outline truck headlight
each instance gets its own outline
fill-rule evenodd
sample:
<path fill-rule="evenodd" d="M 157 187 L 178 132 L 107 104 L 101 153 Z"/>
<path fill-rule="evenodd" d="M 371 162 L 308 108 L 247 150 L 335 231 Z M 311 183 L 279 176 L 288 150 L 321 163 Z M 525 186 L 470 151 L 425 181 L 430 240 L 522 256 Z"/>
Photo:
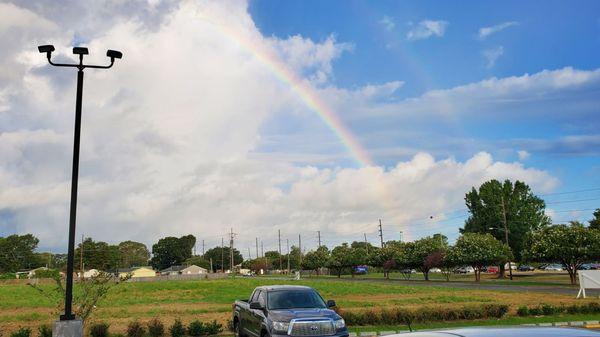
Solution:
<path fill-rule="evenodd" d="M 345 322 L 343 318 L 334 321 L 334 325 L 337 330 L 341 329 L 345 327 Z"/>
<path fill-rule="evenodd" d="M 275 331 L 285 333 L 287 334 L 289 326 L 289 322 L 281 322 L 273 321 L 272 324 L 272 329 Z"/>

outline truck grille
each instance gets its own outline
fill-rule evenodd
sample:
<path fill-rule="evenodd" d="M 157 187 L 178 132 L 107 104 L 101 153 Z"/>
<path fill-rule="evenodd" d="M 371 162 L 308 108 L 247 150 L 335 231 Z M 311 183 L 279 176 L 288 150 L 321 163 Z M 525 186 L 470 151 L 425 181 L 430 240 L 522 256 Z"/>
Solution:
<path fill-rule="evenodd" d="M 292 321 L 289 335 L 292 336 L 322 336 L 331 335 L 335 334 L 335 329 L 331 320 L 322 320 L 320 321 Z"/>

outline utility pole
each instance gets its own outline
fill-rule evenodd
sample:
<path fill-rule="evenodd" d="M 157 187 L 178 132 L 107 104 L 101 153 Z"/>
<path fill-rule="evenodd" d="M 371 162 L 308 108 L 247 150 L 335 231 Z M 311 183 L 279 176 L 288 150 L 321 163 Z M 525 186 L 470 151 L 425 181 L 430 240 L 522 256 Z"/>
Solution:
<path fill-rule="evenodd" d="M 233 273 L 234 264 L 233 247 L 234 235 L 233 230 L 231 227 L 230 236 L 230 272 Z"/>
<path fill-rule="evenodd" d="M 261 242 L 261 256 L 264 257 L 264 245 L 262 239 Z"/>
<path fill-rule="evenodd" d="M 366 234 L 365 232 L 364 234 L 364 239 L 366 250 L 367 255 L 369 254 L 368 245 Z"/>
<path fill-rule="evenodd" d="M 287 253 L 287 272 L 285 273 L 289 274 L 290 270 L 290 256 L 289 243 L 289 239 L 286 239 Z"/>
<path fill-rule="evenodd" d="M 224 240 L 222 236 L 221 253 L 221 267 L 222 265 L 221 271 L 224 272 Z"/>
<path fill-rule="evenodd" d="M 506 211 L 504 200 L 504 196 L 502 194 L 501 199 L 501 201 L 503 218 L 505 237 L 506 245 L 510 247 L 509 244 L 509 240 L 508 236 L 509 236 L 507 224 Z M 508 262 L 509 272 L 509 276 L 510 280 L 513 280 L 512 269 L 510 258 Z"/>
<path fill-rule="evenodd" d="M 83 249 L 84 235 L 82 234 L 81 244 L 80 255 L 80 268 L 81 276 L 79 277 L 83 278 L 83 272 L 84 274 L 83 265 Z"/>
<path fill-rule="evenodd" d="M 210 261 L 210 272 L 212 273 L 214 272 L 213 267 L 213 261 L 211 256 Z"/>
<path fill-rule="evenodd" d="M 382 222 L 380 218 L 379 220 L 379 233 L 381 244 L 381 248 L 385 247 L 384 246 L 383 236 L 382 229 Z"/>
<path fill-rule="evenodd" d="M 248 254 L 248 259 L 251 260 L 250 248 L 248 247 L 247 246 Z"/>
<path fill-rule="evenodd" d="M 298 235 L 299 243 L 299 249 L 300 253 L 299 258 L 299 269 L 301 269 L 303 255 L 302 253 L 302 249 L 301 234 Z"/>
<path fill-rule="evenodd" d="M 403 240 L 403 231 L 399 231 L 400 237 L 400 242 L 404 241 Z"/>
<path fill-rule="evenodd" d="M 205 242 L 203 238 L 202 243 L 202 256 L 206 255 L 205 254 Z"/>
<path fill-rule="evenodd" d="M 281 272 L 282 268 L 282 264 L 281 247 L 281 239 L 280 230 L 278 230 L 278 238 L 279 254 L 279 263 L 280 267 L 279 269 Z"/>
<path fill-rule="evenodd" d="M 256 237 L 256 256 L 257 260 L 259 258 L 259 254 L 258 241 L 258 237 Z"/>
<path fill-rule="evenodd" d="M 321 247 L 321 232 L 319 231 L 317 231 L 318 235 L 318 247 Z"/>

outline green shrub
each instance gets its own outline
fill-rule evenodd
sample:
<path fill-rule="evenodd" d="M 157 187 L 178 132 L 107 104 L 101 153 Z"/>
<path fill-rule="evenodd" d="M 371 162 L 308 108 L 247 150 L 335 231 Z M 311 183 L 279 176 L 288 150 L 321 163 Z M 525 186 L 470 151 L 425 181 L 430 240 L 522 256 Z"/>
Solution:
<path fill-rule="evenodd" d="M 100 322 L 102 323 L 95 323 L 90 326 L 89 332 L 92 337 L 109 337 L 109 324 L 108 324 L 104 322 Z"/>
<path fill-rule="evenodd" d="M 190 322 L 187 328 L 187 333 L 189 336 L 196 337 L 201 336 L 205 334 L 205 330 L 204 325 L 201 321 L 197 320 Z"/>
<path fill-rule="evenodd" d="M 50 326 L 50 325 L 45 324 L 38 326 L 38 336 L 41 337 L 52 337 L 52 329 Z"/>
<path fill-rule="evenodd" d="M 31 333 L 31 329 L 22 327 L 16 331 L 11 334 L 11 337 L 30 337 Z"/>
<path fill-rule="evenodd" d="M 529 316 L 530 314 L 529 308 L 526 306 L 520 306 L 517 310 L 517 315 L 522 317 Z"/>
<path fill-rule="evenodd" d="M 509 310 L 509 306 L 508 305 L 500 304 L 487 304 L 483 306 L 484 312 L 484 317 L 487 318 L 500 318 L 507 314 Z"/>
<path fill-rule="evenodd" d="M 154 318 L 148 322 L 148 333 L 150 337 L 160 337 L 164 336 L 165 328 L 164 330 L 164 325 L 158 318 Z"/>
<path fill-rule="evenodd" d="M 16 279 L 16 274 L 14 273 L 0 273 L 0 279 Z"/>
<path fill-rule="evenodd" d="M 169 330 L 171 337 L 183 337 L 185 334 L 185 328 L 181 321 L 178 319 L 176 319 L 169 329 Z"/>
<path fill-rule="evenodd" d="M 128 324 L 126 332 L 128 337 L 143 337 L 145 333 L 145 329 L 142 324 L 138 321 L 133 321 Z"/>
<path fill-rule="evenodd" d="M 215 320 L 212 321 L 204 325 L 205 330 L 204 331 L 206 335 L 216 335 L 223 331 L 223 326 Z"/>
<path fill-rule="evenodd" d="M 44 278 L 56 278 L 60 276 L 59 271 L 56 269 L 49 269 L 45 270 L 43 269 L 39 269 L 41 270 L 36 270 L 34 276 L 33 274 L 33 278 L 41 279 Z"/>
<path fill-rule="evenodd" d="M 541 307 L 537 306 L 539 307 L 533 307 L 529 308 L 530 315 L 534 316 L 538 316 L 542 315 L 542 312 Z"/>
<path fill-rule="evenodd" d="M 600 303 L 596 302 L 591 302 L 586 305 L 582 306 L 582 312 L 587 313 L 600 313 Z"/>
<path fill-rule="evenodd" d="M 541 306 L 541 310 L 543 315 L 553 315 L 559 312 L 559 308 L 548 304 L 542 304 Z"/>

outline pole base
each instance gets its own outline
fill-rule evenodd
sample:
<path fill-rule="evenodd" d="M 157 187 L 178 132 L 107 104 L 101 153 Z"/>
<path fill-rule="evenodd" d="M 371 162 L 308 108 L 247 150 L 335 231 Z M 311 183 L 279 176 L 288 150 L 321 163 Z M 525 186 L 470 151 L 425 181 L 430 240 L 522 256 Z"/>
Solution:
<path fill-rule="evenodd" d="M 53 322 L 52 335 L 54 337 L 83 337 L 83 324 L 82 320 L 78 319 L 66 320 L 62 320 L 62 316 L 60 320 Z"/>

